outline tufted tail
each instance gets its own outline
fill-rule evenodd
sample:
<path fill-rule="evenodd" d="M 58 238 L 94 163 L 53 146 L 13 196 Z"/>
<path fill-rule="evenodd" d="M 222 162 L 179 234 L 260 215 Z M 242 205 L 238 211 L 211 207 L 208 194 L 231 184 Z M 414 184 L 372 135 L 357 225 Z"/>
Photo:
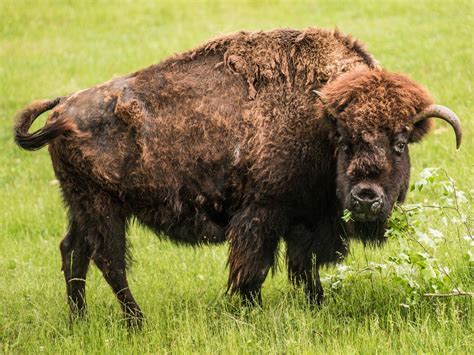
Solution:
<path fill-rule="evenodd" d="M 15 142 L 24 149 L 29 150 L 36 150 L 41 148 L 57 137 L 69 130 L 68 124 L 63 118 L 50 123 L 48 123 L 40 129 L 32 133 L 27 132 L 36 118 L 43 113 L 54 108 L 60 102 L 61 98 L 58 97 L 52 100 L 39 100 L 33 102 L 17 114 L 15 119 L 14 134 Z"/>

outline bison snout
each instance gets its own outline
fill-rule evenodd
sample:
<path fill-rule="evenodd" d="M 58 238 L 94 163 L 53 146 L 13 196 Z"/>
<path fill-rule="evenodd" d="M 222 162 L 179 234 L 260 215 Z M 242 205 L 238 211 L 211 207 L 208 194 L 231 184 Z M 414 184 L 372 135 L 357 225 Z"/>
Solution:
<path fill-rule="evenodd" d="M 356 219 L 364 221 L 374 220 L 383 207 L 383 197 L 384 197 L 382 189 L 376 185 L 370 186 L 366 184 L 358 184 L 352 189 L 351 194 L 351 209 Z"/>

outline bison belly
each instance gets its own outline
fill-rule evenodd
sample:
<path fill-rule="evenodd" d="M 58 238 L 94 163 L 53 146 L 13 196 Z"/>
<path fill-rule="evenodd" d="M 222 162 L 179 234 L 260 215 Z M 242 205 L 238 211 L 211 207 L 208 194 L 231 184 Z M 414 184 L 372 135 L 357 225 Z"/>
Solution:
<path fill-rule="evenodd" d="M 199 164 L 189 167 L 176 165 L 174 172 L 170 171 L 165 172 L 160 164 L 154 174 L 138 177 L 144 179 L 154 178 L 154 181 L 147 184 L 141 189 L 136 187 L 129 191 L 126 201 L 139 221 L 159 234 L 165 234 L 174 241 L 191 244 L 204 243 L 218 243 L 225 240 L 225 230 L 231 214 L 238 202 L 232 182 L 232 168 L 229 164 L 224 162 L 217 164 L 213 168 L 198 159 Z M 151 190 L 149 186 L 154 186 Z"/>

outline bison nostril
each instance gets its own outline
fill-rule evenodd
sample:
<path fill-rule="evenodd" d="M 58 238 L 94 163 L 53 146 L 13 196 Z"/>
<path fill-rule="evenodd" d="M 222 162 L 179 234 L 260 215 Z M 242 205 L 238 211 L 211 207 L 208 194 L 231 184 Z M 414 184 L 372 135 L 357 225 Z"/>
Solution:
<path fill-rule="evenodd" d="M 365 189 L 362 189 L 355 194 L 356 198 L 363 201 L 372 202 L 379 199 L 380 197 L 377 193 L 377 192 L 372 189 L 368 188 L 363 188 Z"/>
<path fill-rule="evenodd" d="M 351 203 L 352 207 L 355 211 L 359 211 L 361 206 L 361 200 L 356 196 L 352 193 L 351 196 Z"/>
<path fill-rule="evenodd" d="M 380 197 L 380 199 L 376 201 L 373 204 L 372 202 L 371 210 L 373 213 L 377 213 L 380 210 L 382 206 L 382 200 Z"/>

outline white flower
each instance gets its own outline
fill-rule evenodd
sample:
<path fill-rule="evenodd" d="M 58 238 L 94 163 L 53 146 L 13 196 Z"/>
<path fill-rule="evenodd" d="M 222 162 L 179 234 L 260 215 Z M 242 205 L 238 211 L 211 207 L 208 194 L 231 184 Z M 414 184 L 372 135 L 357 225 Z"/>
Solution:
<path fill-rule="evenodd" d="M 444 237 L 442 233 L 443 232 L 439 232 L 441 231 L 434 229 L 430 228 L 428 229 L 430 233 L 433 237 L 440 239 L 443 239 Z"/>
<path fill-rule="evenodd" d="M 431 248 L 434 248 L 436 245 L 432 238 L 431 238 L 425 233 L 418 231 L 416 233 L 418 237 L 419 242 L 427 245 Z"/>

